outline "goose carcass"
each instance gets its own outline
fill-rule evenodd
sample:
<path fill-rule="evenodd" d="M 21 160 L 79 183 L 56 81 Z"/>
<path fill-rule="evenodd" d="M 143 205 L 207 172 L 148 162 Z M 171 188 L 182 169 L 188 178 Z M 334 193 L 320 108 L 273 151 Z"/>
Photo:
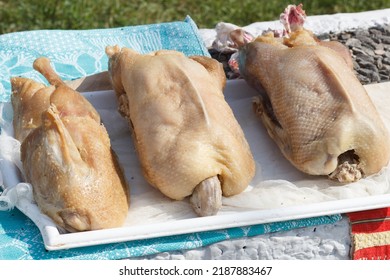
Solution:
<path fill-rule="evenodd" d="M 388 164 L 390 152 L 389 134 L 377 110 L 353 71 L 349 53 L 340 44 L 320 41 L 309 31 L 297 24 L 289 26 L 293 29 L 283 38 L 278 38 L 271 32 L 258 37 L 250 43 L 242 44 L 238 54 L 238 65 L 240 73 L 249 84 L 263 92 L 254 102 L 255 111 L 259 115 L 269 134 L 279 147 L 285 157 L 297 168 L 306 173 L 314 175 L 327 175 L 341 182 L 350 182 L 358 180 L 362 177 L 376 173 Z M 298 18 L 293 16 L 290 20 Z"/>
<path fill-rule="evenodd" d="M 221 206 L 222 196 L 231 196 L 242 192 L 248 185 L 254 175 L 255 166 L 251 151 L 242 130 L 225 100 L 222 90 L 226 80 L 221 64 L 208 57 L 196 56 L 189 58 L 180 52 L 163 50 L 143 55 L 131 49 L 115 47 L 106 47 L 106 52 L 109 57 L 109 70 L 118 101 L 121 114 L 127 119 L 132 130 L 136 149 L 146 180 L 169 198 L 179 200 L 189 197 L 195 212 L 200 216 L 215 215 Z"/>
<path fill-rule="evenodd" d="M 34 68 L 42 73 L 52 85 L 46 86 L 31 79 L 15 77 L 11 79 L 12 87 L 12 102 L 14 113 L 14 119 L 13 123 L 15 136 L 21 143 L 21 158 L 23 165 L 25 179 L 32 184 L 34 198 L 41 211 L 51 217 L 57 225 L 70 232 L 102 229 L 121 226 L 127 216 L 129 204 L 128 187 L 125 177 L 110 144 L 110 140 L 105 128 L 101 123 L 99 114 L 84 97 L 64 84 L 50 66 L 50 61 L 45 58 L 39 58 L 34 63 Z"/>

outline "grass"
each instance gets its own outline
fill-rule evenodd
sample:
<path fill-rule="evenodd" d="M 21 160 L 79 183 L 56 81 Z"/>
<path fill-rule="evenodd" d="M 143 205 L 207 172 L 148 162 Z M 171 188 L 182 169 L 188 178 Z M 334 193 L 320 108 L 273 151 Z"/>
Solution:
<path fill-rule="evenodd" d="M 288 4 L 294 4 L 294 1 L 274 0 L 205 0 L 201 1 L 187 0 L 146 1 L 142 0 L 129 1 L 125 0 L 82 0 L 78 1 L 40 0 L 11 0 L 7 1 L 0 1 L 0 34 L 26 30 L 47 29 L 88 29 L 116 27 L 183 20 L 186 15 L 190 15 L 200 28 L 214 28 L 217 23 L 221 21 L 230 22 L 242 26 L 259 21 L 276 20 Z M 390 8 L 390 0 L 307 0 L 302 2 L 307 15 L 330 14 L 344 12 L 356 12 L 387 8 Z"/>

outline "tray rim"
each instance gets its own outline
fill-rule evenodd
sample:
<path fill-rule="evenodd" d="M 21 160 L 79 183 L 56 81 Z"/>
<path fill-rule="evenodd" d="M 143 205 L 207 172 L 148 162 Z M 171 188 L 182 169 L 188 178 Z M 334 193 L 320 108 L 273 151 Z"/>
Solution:
<path fill-rule="evenodd" d="M 116 228 L 82 232 L 61 234 L 53 222 L 45 215 L 41 213 L 37 206 L 24 199 L 19 200 L 17 208 L 32 220 L 38 227 L 43 237 L 45 248 L 50 251 L 122 242 L 139 240 L 185 234 L 218 230 L 287 221 L 339 214 L 390 207 L 390 194 L 384 194 L 371 196 L 328 201 L 324 202 L 260 210 L 251 210 L 244 213 L 238 213 L 207 217 L 203 217 L 143 225 L 127 226 Z M 196 230 L 192 225 L 196 219 Z"/>

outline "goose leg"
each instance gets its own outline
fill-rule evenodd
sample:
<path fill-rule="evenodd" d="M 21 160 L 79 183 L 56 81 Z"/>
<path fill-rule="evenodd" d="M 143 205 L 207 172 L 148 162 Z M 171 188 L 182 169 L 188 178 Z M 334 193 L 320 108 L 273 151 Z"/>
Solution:
<path fill-rule="evenodd" d="M 191 197 L 190 198 L 190 202 L 195 212 L 200 216 L 208 216 L 215 215 L 222 206 L 222 193 L 221 184 L 217 176 L 213 176 L 203 181 L 196 186 Z"/>

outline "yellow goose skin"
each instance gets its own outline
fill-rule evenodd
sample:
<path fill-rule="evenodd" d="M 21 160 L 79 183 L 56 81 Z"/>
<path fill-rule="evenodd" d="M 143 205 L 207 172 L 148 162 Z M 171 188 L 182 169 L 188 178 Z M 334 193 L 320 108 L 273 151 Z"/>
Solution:
<path fill-rule="evenodd" d="M 118 101 L 121 114 L 127 119 L 132 130 L 136 148 L 145 177 L 149 183 L 168 197 L 177 200 L 181 200 L 189 196 L 195 212 L 201 216 L 215 215 L 221 206 L 221 196 L 231 196 L 242 192 L 248 185 L 254 175 L 255 166 L 251 151 L 243 132 L 223 96 L 223 90 L 226 80 L 222 67 L 219 62 L 210 58 L 198 56 L 189 58 L 180 52 L 163 50 L 143 55 L 127 48 L 106 47 L 106 52 L 109 58 L 109 70 Z"/>
<path fill-rule="evenodd" d="M 388 164 L 390 152 L 389 134 L 375 107 L 354 73 L 348 58 L 342 55 L 345 51 L 329 44 L 323 44 L 315 40 L 308 30 L 298 29 L 290 34 L 290 39 L 273 38 L 272 34 L 264 35 L 241 47 L 238 56 L 240 73 L 249 84 L 264 92 L 254 103 L 255 110 L 261 119 L 271 137 L 276 143 L 285 157 L 298 169 L 311 175 L 326 175 L 341 182 L 351 182 L 378 172 Z"/>
<path fill-rule="evenodd" d="M 34 198 L 41 211 L 53 219 L 58 226 L 69 232 L 74 232 L 110 228 L 122 226 L 128 212 L 129 204 L 129 197 L 128 186 L 124 175 L 110 144 L 110 140 L 105 128 L 100 122 L 100 116 L 93 107 L 82 95 L 65 85 L 51 68 L 49 59 L 39 58 L 34 63 L 34 68 L 42 73 L 51 84 L 47 87 L 30 79 L 22 78 L 12 78 L 12 103 L 14 111 L 14 129 L 16 138 L 21 142 L 21 159 L 23 164 L 25 179 L 32 184 Z"/>

